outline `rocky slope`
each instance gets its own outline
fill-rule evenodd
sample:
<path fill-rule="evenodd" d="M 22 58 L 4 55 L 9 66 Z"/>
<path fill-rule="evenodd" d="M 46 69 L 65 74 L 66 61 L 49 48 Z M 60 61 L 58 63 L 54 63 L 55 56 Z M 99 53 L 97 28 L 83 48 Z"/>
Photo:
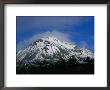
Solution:
<path fill-rule="evenodd" d="M 73 44 L 63 41 L 61 41 L 55 37 L 49 37 L 48 35 L 48 37 L 37 39 L 37 40 L 33 42 L 28 46 L 24 49 L 22 49 L 17 52 L 16 59 L 17 63 L 17 67 L 25 67 L 34 66 L 38 65 L 35 63 L 40 63 L 44 61 L 47 62 L 55 63 L 59 61 L 61 59 L 65 60 L 63 61 L 65 62 L 69 62 L 67 61 L 73 58 L 74 58 L 77 63 L 85 63 L 85 60 L 87 60 L 87 58 L 94 59 L 94 55 L 90 50 L 83 48 L 78 47 L 77 45 Z"/>

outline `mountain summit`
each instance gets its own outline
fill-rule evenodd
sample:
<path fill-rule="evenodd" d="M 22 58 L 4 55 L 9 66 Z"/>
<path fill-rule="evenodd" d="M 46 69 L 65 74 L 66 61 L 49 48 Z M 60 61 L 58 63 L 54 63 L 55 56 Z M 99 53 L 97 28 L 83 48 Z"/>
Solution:
<path fill-rule="evenodd" d="M 17 60 L 17 66 L 25 66 L 36 65 L 36 62 L 40 62 L 39 63 L 44 61 L 46 62 L 50 62 L 54 63 L 60 61 L 58 60 L 62 59 L 66 62 L 67 62 L 71 59 L 73 58 L 77 61 L 74 62 L 81 63 L 85 63 L 85 60 L 88 58 L 93 59 L 94 57 L 93 53 L 89 50 L 84 48 L 81 48 L 74 44 L 73 44 L 63 41 L 60 40 L 55 37 L 51 36 L 51 38 L 49 35 L 48 37 L 42 38 L 40 38 L 31 43 L 31 44 L 24 49 L 18 51 L 17 54 L 16 58 Z"/>

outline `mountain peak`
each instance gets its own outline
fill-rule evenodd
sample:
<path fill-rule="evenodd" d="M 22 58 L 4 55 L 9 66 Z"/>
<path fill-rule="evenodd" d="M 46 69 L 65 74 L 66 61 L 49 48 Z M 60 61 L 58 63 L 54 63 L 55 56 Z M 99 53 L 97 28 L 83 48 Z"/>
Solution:
<path fill-rule="evenodd" d="M 48 36 L 46 37 L 40 38 L 36 40 L 30 45 L 24 49 L 18 51 L 16 58 L 17 56 L 17 62 L 25 62 L 29 61 L 30 63 L 31 64 L 35 62 L 39 62 L 44 61 L 44 60 L 48 62 L 48 61 L 51 62 L 56 62 L 60 60 L 60 58 L 64 59 L 65 62 L 69 60 L 70 58 L 75 57 L 77 62 L 80 62 L 78 63 L 83 62 L 80 60 L 84 60 L 84 58 L 86 59 L 87 57 L 92 58 L 94 58 L 93 53 L 89 50 L 84 48 L 80 48 L 76 45 L 63 41 L 60 40 L 53 36 Z"/>

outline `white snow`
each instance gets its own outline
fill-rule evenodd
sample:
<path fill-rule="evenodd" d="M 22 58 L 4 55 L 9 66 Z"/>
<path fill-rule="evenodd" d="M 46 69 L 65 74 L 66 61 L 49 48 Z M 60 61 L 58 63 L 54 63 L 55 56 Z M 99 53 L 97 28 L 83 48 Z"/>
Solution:
<path fill-rule="evenodd" d="M 48 60 L 48 61 L 52 59 L 53 60 L 59 61 L 57 60 L 59 60 L 59 56 L 63 56 L 61 57 L 65 59 L 65 61 L 71 57 L 71 56 L 75 56 L 77 58 L 81 57 L 82 58 L 88 57 L 93 58 L 94 58 L 94 57 L 93 53 L 89 50 L 84 48 L 80 48 L 76 46 L 78 45 L 73 44 L 63 41 L 61 41 L 55 37 L 50 36 L 48 37 L 42 38 L 38 41 L 36 41 L 34 45 L 31 45 L 26 48 L 22 50 L 19 50 L 16 57 L 17 57 L 17 61 L 22 61 L 26 56 L 28 54 L 31 56 L 35 54 L 36 54 L 33 58 L 33 60 L 39 60 L 43 61 L 44 60 Z M 78 62 L 80 63 L 82 62 L 83 64 L 83 61 Z"/>

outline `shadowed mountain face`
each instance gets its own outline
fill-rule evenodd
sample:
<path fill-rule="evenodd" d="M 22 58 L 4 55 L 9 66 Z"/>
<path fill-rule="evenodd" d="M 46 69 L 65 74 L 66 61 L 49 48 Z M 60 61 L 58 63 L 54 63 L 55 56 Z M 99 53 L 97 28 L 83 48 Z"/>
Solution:
<path fill-rule="evenodd" d="M 33 42 L 25 48 L 17 52 L 16 61 L 17 73 L 20 74 L 20 73 L 24 74 L 28 73 L 26 74 L 78 74 L 82 73 L 93 74 L 94 72 L 94 55 L 90 50 L 83 48 L 78 47 L 77 45 L 73 44 L 63 41 L 60 40 L 55 37 L 49 36 L 48 37 L 37 39 L 37 40 Z"/>

